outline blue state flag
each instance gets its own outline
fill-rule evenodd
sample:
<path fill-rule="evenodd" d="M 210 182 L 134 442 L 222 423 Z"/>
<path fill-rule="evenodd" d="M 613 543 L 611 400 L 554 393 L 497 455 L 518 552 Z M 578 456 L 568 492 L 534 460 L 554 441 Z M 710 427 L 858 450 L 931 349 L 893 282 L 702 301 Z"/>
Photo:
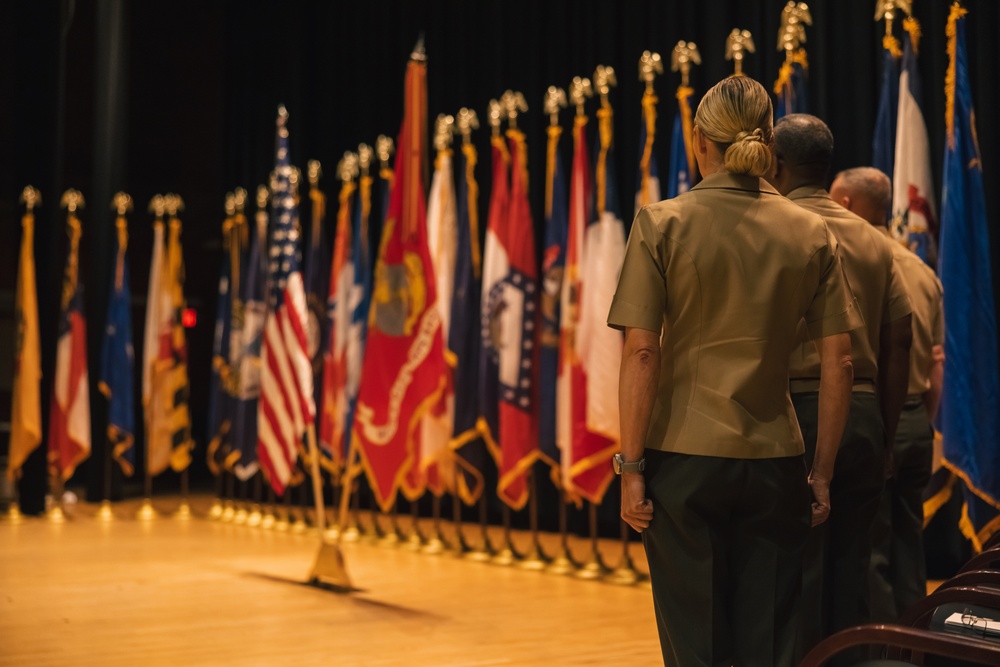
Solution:
<path fill-rule="evenodd" d="M 559 149 L 562 128 L 552 124 L 548 129 L 548 162 L 546 171 L 545 230 L 542 273 L 541 310 L 541 330 L 539 394 L 539 437 L 541 454 L 554 464 L 553 477 L 560 484 L 560 471 L 561 451 L 557 443 L 557 390 L 559 370 L 559 358 L 561 295 L 565 270 L 568 233 L 568 196 L 566 175 Z M 639 145 L 644 145 L 645 128 Z M 655 159 L 651 164 L 651 174 L 655 168 Z"/>
<path fill-rule="evenodd" d="M 345 436 L 343 456 L 346 460 L 360 384 L 367 334 L 367 328 L 371 297 L 372 265 L 369 230 L 373 178 L 364 174 L 359 181 L 358 202 L 353 211 L 353 221 L 352 247 L 348 261 L 349 267 L 347 274 L 350 283 L 347 287 L 348 300 L 346 316 L 348 316 L 346 350 L 347 378 L 345 390 L 347 407 L 344 430 Z"/>
<path fill-rule="evenodd" d="M 134 438 L 135 428 L 134 379 L 134 355 L 131 320 L 131 302 L 128 266 L 126 252 L 128 235 L 124 216 L 119 216 L 117 224 L 116 261 L 108 305 L 107 323 L 103 340 L 99 388 L 108 400 L 108 436 L 113 458 L 117 461 L 126 475 L 132 476 L 135 464 Z"/>
<path fill-rule="evenodd" d="M 457 495 L 467 504 L 474 504 L 481 496 L 484 486 L 483 470 L 487 460 L 487 451 L 477 424 L 479 413 L 479 357 L 481 346 L 480 306 L 481 302 L 481 259 L 478 211 L 478 185 L 475 179 L 474 171 L 477 161 L 477 151 L 472 143 L 466 143 L 455 154 L 457 217 L 457 233 L 454 284 L 450 308 L 451 316 L 448 337 L 448 349 L 454 357 L 454 392 L 455 408 L 453 434 L 451 445 L 456 454 Z"/>
<path fill-rule="evenodd" d="M 694 162 L 692 140 L 692 113 L 690 103 L 690 98 L 693 94 L 693 89 L 686 86 L 680 86 L 677 91 L 677 97 L 679 105 L 677 114 L 673 125 L 670 152 L 670 168 L 667 185 L 667 199 L 672 198 L 689 190 L 693 184 L 695 167 Z"/>
<path fill-rule="evenodd" d="M 775 109 L 775 120 L 789 114 L 802 113 L 808 113 L 807 81 L 808 63 L 805 49 L 799 48 L 781 66 L 774 90 L 777 96 L 777 103 Z"/>
<path fill-rule="evenodd" d="M 899 60 L 903 54 L 895 37 L 888 35 L 883 40 L 883 54 L 881 86 L 873 138 L 872 165 L 893 179 L 899 87 Z"/>
<path fill-rule="evenodd" d="M 961 528 L 977 550 L 1000 526 L 1000 387 L 996 321 L 990 261 L 990 248 L 980 154 L 977 139 L 967 66 L 964 16 L 968 11 L 954 4 L 947 25 L 951 62 L 946 80 L 947 109 L 952 112 L 946 117 L 947 135 L 944 163 L 939 271 L 944 290 L 944 307 L 946 327 L 944 379 L 939 421 L 944 443 L 944 463 L 965 482 L 965 505 Z"/>
<path fill-rule="evenodd" d="M 213 475 L 219 475 L 226 466 L 226 459 L 231 451 L 230 438 L 232 425 L 231 414 L 232 403 L 230 394 L 227 390 L 227 383 L 230 379 L 231 311 L 232 307 L 231 294 L 232 264 L 230 257 L 230 244 L 233 240 L 230 234 L 232 219 L 230 216 L 224 226 L 224 251 L 219 273 L 213 345 L 212 371 L 210 380 L 208 432 L 210 439 L 207 450 L 207 464 Z"/>

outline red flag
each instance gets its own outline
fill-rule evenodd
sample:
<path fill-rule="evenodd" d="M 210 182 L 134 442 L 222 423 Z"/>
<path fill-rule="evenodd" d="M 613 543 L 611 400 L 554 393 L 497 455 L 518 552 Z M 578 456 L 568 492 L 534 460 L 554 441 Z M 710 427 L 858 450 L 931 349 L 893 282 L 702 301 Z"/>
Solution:
<path fill-rule="evenodd" d="M 599 503 L 610 479 L 610 449 L 616 445 L 615 441 L 589 429 L 587 423 L 587 373 L 578 351 L 577 338 L 586 279 L 581 270 L 584 258 L 584 243 L 587 226 L 594 217 L 592 208 L 593 186 L 585 132 L 587 123 L 586 116 L 577 116 L 574 127 L 574 153 L 570 191 L 570 208 L 565 277 L 562 287 L 559 373 L 557 401 L 557 440 L 562 453 L 562 473 L 564 487 L 571 496 Z M 603 457 L 604 466 L 595 464 L 598 457 Z"/>
<path fill-rule="evenodd" d="M 375 275 L 367 344 L 353 428 L 353 439 L 380 507 L 389 510 L 400 487 L 411 498 L 423 491 L 423 481 L 419 473 L 419 449 L 415 432 L 423 416 L 442 410 L 447 374 L 440 315 L 436 307 L 436 285 L 426 237 L 426 209 L 422 175 L 426 121 L 426 65 L 421 45 L 412 55 L 406 72 L 404 118 L 397 146 L 395 177 Z"/>
<path fill-rule="evenodd" d="M 78 282 L 78 251 L 81 232 L 80 222 L 71 208 L 67 218 L 70 237 L 70 247 L 63 286 L 55 376 L 51 402 L 48 456 L 51 471 L 65 481 L 71 477 L 77 465 L 89 456 L 91 447 L 88 371 L 82 289 Z M 69 191 L 63 201 L 74 191 Z"/>
<path fill-rule="evenodd" d="M 272 195 L 275 223 L 270 258 L 271 283 L 268 296 L 268 315 L 264 330 L 261 357 L 261 389 L 258 411 L 258 453 L 261 465 L 276 493 L 281 495 L 292 476 L 299 444 L 314 421 L 313 375 L 306 334 L 308 312 L 303 280 L 300 267 L 299 232 L 296 224 L 297 212 L 296 197 L 290 182 L 291 169 L 288 151 L 287 113 L 282 106 L 279 112 L 276 169 L 276 186 Z"/>

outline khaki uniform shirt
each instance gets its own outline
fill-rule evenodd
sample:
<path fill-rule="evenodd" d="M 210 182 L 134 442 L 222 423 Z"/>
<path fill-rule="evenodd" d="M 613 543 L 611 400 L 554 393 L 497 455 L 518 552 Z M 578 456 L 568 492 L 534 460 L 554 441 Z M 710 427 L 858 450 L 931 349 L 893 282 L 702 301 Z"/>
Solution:
<path fill-rule="evenodd" d="M 915 254 L 890 238 L 890 243 L 895 261 L 906 287 L 912 309 L 912 327 L 913 337 L 910 355 L 909 395 L 923 395 L 931 388 L 930 371 L 932 364 L 932 348 L 937 345 L 944 345 L 943 289 L 939 279 L 931 268 Z M 889 238 L 887 229 L 880 228 L 884 235 Z"/>
<path fill-rule="evenodd" d="M 864 325 L 851 332 L 852 353 L 855 384 L 862 391 L 873 391 L 877 377 L 880 331 L 882 324 L 900 319 L 911 312 L 905 286 L 898 270 L 894 264 L 891 246 L 887 239 L 866 221 L 833 201 L 825 189 L 812 187 L 799 187 L 788 194 L 788 199 L 806 210 L 822 216 L 839 242 L 844 271 L 859 305 Z M 820 358 L 814 343 L 805 336 L 803 331 L 802 342 L 791 356 L 790 381 L 792 392 L 817 390 L 820 373 Z"/>
<path fill-rule="evenodd" d="M 788 390 L 788 362 L 796 341 L 797 325 L 804 317 L 810 336 L 821 337 L 843 332 L 860 324 L 840 263 L 837 242 L 822 219 L 787 201 L 761 178 L 720 173 L 709 176 L 686 194 L 642 208 L 633 224 L 617 289 L 607 322 L 615 328 L 635 327 L 662 333 L 659 387 L 645 444 L 647 448 L 679 453 L 734 458 L 768 458 L 794 456 L 805 451 Z"/>

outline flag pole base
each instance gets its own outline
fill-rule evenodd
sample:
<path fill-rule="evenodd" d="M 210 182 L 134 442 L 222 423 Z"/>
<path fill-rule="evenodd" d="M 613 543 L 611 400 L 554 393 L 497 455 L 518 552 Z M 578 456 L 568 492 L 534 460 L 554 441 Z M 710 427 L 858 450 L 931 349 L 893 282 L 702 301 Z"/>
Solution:
<path fill-rule="evenodd" d="M 545 571 L 550 574 L 565 576 L 574 574 L 579 569 L 579 565 L 567 554 L 557 556 L 546 566 Z"/>
<path fill-rule="evenodd" d="M 234 504 L 232 500 L 225 500 L 223 511 L 219 519 L 224 522 L 232 522 L 236 513 Z"/>
<path fill-rule="evenodd" d="M 629 552 L 629 527 L 625 522 L 621 522 L 621 532 L 622 554 L 621 561 L 605 579 L 609 583 L 626 586 L 631 586 L 636 584 L 643 580 L 647 576 L 637 570 Z"/>
<path fill-rule="evenodd" d="M 308 584 L 341 592 L 349 592 L 354 590 L 349 576 L 347 572 L 343 556 L 337 542 L 323 539 L 315 561 L 308 577 Z"/>
<path fill-rule="evenodd" d="M 304 516 L 305 512 L 304 511 L 298 515 L 290 527 L 290 531 L 294 534 L 303 534 L 307 532 L 308 526 Z"/>
<path fill-rule="evenodd" d="M 244 503 L 241 501 L 239 508 L 235 512 L 233 517 L 232 522 L 237 525 L 243 525 L 247 524 L 248 520 L 249 513 L 246 508 Z"/>
<path fill-rule="evenodd" d="M 447 547 L 443 540 L 438 537 L 433 537 L 421 548 L 421 553 L 428 555 L 442 555 L 447 549 Z"/>
<path fill-rule="evenodd" d="M 269 504 L 265 509 L 262 516 L 260 527 L 269 530 L 275 528 L 276 519 L 273 506 Z"/>
<path fill-rule="evenodd" d="M 115 517 L 110 500 L 105 499 L 102 502 L 96 514 L 96 519 L 103 523 L 110 523 L 114 521 Z"/>
<path fill-rule="evenodd" d="M 56 524 L 66 524 L 67 518 L 60 504 L 55 504 L 47 511 L 46 516 L 49 523 Z"/>
<path fill-rule="evenodd" d="M 274 525 L 274 529 L 279 532 L 289 532 L 291 525 L 287 513 L 282 513 L 276 517 Z"/>
<path fill-rule="evenodd" d="M 186 497 L 182 500 L 180 505 L 173 515 L 173 519 L 180 521 L 188 521 L 192 519 L 193 515 L 190 505 Z"/>
<path fill-rule="evenodd" d="M 215 521 L 220 520 L 223 512 L 223 506 L 221 501 L 219 498 L 215 498 L 209 511 L 208 516 L 209 520 Z"/>
<path fill-rule="evenodd" d="M 361 539 L 361 534 L 357 526 L 350 526 L 343 531 L 343 532 L 340 536 L 341 541 L 350 543 L 357 542 Z"/>
<path fill-rule="evenodd" d="M 146 497 L 143 501 L 136 515 L 136 518 L 141 521 L 152 521 L 158 517 L 158 513 L 153 506 L 150 498 Z"/>
<path fill-rule="evenodd" d="M 522 560 L 516 564 L 521 569 L 532 571 L 545 571 L 550 562 L 542 552 L 537 542 L 533 542 L 532 546 L 530 551 L 524 555 Z"/>
<path fill-rule="evenodd" d="M 247 525 L 250 527 L 260 527 L 263 521 L 263 517 L 260 505 L 255 503 L 251 508 L 251 510 L 247 518 Z"/>
<path fill-rule="evenodd" d="M 7 522 L 13 525 L 21 525 L 24 521 L 24 515 L 21 513 L 18 502 L 14 499 L 10 504 L 6 513 L 5 518 Z"/>
<path fill-rule="evenodd" d="M 493 557 L 489 559 L 489 562 L 495 565 L 502 566 L 511 566 L 516 562 L 517 556 L 509 546 L 506 546 L 499 550 Z"/>
<path fill-rule="evenodd" d="M 601 562 L 597 554 L 593 554 L 591 560 L 581 566 L 575 574 L 578 579 L 591 580 L 604 579 L 610 574 L 610 570 Z"/>

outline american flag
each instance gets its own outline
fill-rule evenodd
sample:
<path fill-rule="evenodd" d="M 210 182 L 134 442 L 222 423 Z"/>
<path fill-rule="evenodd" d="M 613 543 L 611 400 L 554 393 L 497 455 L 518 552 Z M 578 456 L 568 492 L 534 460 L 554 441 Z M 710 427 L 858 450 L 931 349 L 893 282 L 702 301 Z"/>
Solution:
<path fill-rule="evenodd" d="M 291 169 L 288 152 L 287 111 L 281 106 L 277 121 L 276 176 L 272 202 L 276 221 L 269 256 L 271 280 L 268 297 L 268 313 L 261 356 L 261 389 L 258 416 L 258 452 L 260 460 L 276 493 L 281 495 L 291 477 L 299 444 L 315 417 L 312 365 L 309 356 L 306 331 L 308 313 L 301 266 L 295 196 L 290 181 Z"/>

